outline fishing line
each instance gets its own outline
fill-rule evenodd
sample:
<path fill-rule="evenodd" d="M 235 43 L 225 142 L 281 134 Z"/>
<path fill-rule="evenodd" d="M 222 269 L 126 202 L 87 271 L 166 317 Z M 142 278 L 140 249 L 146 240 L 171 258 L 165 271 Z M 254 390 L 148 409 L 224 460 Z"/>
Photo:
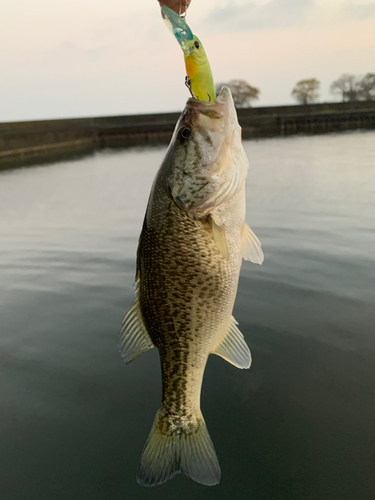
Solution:
<path fill-rule="evenodd" d="M 186 0 L 184 1 L 180 1 L 179 14 L 182 19 L 186 19 L 188 5 L 188 1 Z M 185 10 L 182 14 L 182 5 L 184 5 L 185 9 Z"/>

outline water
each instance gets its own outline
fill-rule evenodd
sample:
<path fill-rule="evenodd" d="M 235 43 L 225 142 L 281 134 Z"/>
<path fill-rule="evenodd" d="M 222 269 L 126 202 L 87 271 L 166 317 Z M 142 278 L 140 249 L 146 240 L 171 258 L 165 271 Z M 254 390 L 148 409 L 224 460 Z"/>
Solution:
<path fill-rule="evenodd" d="M 213 488 L 202 487 L 181 475 L 157 489 L 143 489 L 134 481 L 139 457 L 160 401 L 161 385 L 157 352 L 153 349 L 127 367 L 118 354 L 118 328 L 132 298 L 137 241 L 153 176 L 164 155 L 165 148 L 127 150 L 115 153 L 100 153 L 78 160 L 0 172 L 0 271 L 1 275 L 0 322 L 0 409 L 0 499 L 5 500 L 82 500 L 159 499 L 352 500 L 375 499 L 375 334 L 375 132 L 245 142 L 251 166 L 247 187 L 248 221 L 262 242 L 266 259 L 262 267 L 244 262 L 234 314 L 254 355 L 252 369 L 240 371 L 214 355 L 209 358 L 202 393 L 202 409 L 222 467 L 222 484 Z"/>

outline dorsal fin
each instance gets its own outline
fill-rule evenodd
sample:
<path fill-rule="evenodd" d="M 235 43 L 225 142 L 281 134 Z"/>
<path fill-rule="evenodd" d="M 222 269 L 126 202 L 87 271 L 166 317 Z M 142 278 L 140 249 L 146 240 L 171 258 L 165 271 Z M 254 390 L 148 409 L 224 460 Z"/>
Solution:
<path fill-rule="evenodd" d="M 261 265 L 264 260 L 264 255 L 262 250 L 260 241 L 248 225 L 244 221 L 241 231 L 241 255 L 244 259 Z"/>
<path fill-rule="evenodd" d="M 154 345 L 150 337 L 144 324 L 140 308 L 139 297 L 137 297 L 133 302 L 127 314 L 125 315 L 120 333 L 120 340 L 119 345 L 121 354 L 127 364 L 132 361 L 143 353 L 154 347 Z"/>
<path fill-rule="evenodd" d="M 212 352 L 212 353 L 222 357 L 224 359 L 235 366 L 242 369 L 246 368 L 250 368 L 252 359 L 251 358 L 251 354 L 249 348 L 244 339 L 243 335 L 238 328 L 238 323 L 232 315 L 228 330 L 220 342 Z"/>

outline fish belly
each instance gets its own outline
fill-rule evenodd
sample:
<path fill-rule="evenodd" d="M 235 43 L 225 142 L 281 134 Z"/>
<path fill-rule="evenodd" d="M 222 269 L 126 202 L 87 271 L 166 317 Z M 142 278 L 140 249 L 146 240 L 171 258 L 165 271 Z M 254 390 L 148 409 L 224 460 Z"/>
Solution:
<path fill-rule="evenodd" d="M 148 332 L 154 344 L 159 350 L 161 360 L 163 387 L 163 407 L 172 414 L 181 416 L 198 412 L 201 383 L 207 358 L 221 335 L 230 318 L 237 289 L 239 266 L 222 256 L 215 245 L 210 223 L 193 219 L 171 202 L 170 209 L 158 231 L 150 227 L 145 227 L 141 237 L 140 266 L 140 284 L 139 293 L 142 315 Z"/>

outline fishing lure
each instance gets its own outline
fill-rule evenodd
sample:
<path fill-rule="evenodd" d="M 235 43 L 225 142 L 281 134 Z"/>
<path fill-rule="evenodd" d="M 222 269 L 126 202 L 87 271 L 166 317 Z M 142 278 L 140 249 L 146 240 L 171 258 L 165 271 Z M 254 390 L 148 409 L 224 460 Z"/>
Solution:
<path fill-rule="evenodd" d="M 216 98 L 215 91 L 214 82 L 209 62 L 203 46 L 198 37 L 194 35 L 184 19 L 168 7 L 164 6 L 161 9 L 162 13 L 162 17 L 168 28 L 176 38 L 183 51 L 187 76 L 185 81 L 193 97 L 202 101 L 215 102 Z"/>

